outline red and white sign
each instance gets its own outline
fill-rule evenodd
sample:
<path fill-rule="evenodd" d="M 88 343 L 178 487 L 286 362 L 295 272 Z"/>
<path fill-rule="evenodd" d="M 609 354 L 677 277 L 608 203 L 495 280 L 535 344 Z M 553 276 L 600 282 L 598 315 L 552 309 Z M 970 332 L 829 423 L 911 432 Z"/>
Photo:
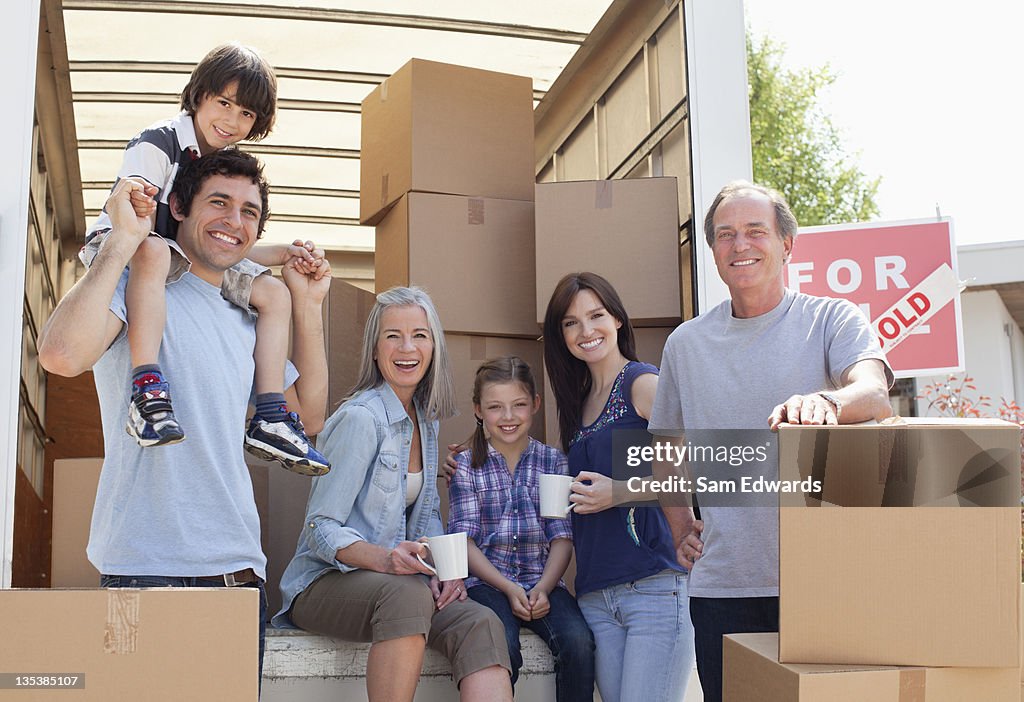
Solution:
<path fill-rule="evenodd" d="M 845 298 L 860 306 L 871 321 L 897 377 L 910 377 L 963 371 L 963 342 L 955 247 L 950 218 L 936 220 L 825 226 L 801 229 L 795 243 L 791 259 L 786 269 L 788 287 L 809 294 Z"/>

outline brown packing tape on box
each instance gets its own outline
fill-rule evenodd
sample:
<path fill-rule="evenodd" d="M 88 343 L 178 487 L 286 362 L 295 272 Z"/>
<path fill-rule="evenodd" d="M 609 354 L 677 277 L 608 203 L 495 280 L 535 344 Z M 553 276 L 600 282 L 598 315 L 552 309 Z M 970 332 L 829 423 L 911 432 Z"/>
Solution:
<path fill-rule="evenodd" d="M 596 182 L 595 193 L 595 209 L 608 209 L 612 208 L 614 203 L 613 192 L 614 186 L 612 180 L 601 180 Z"/>
<path fill-rule="evenodd" d="M 1015 668 L 935 668 L 821 664 L 787 664 L 778 662 L 778 633 L 727 635 L 723 641 L 723 702 L 982 702 L 1015 702 L 1018 693 Z"/>
<path fill-rule="evenodd" d="M 140 594 L 138 590 L 126 589 L 107 590 L 107 618 L 104 636 L 104 652 L 112 654 L 126 654 L 133 653 L 138 649 L 139 607 Z"/>

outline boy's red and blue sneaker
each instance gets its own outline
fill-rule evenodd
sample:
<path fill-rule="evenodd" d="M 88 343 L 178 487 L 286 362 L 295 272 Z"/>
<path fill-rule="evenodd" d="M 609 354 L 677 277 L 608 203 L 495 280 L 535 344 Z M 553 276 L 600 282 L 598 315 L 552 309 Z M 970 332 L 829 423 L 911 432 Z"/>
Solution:
<path fill-rule="evenodd" d="M 133 383 L 134 391 L 130 401 L 126 430 L 142 447 L 148 447 L 174 444 L 184 440 L 185 434 L 174 415 L 170 396 L 168 383 L 159 375 L 143 377 L 143 382 Z"/>
<path fill-rule="evenodd" d="M 244 441 L 246 450 L 262 459 L 276 461 L 289 470 L 307 476 L 319 476 L 327 473 L 331 466 L 327 459 L 312 446 L 296 413 L 288 412 L 284 420 L 273 422 L 268 420 L 259 414 L 253 414 Z"/>

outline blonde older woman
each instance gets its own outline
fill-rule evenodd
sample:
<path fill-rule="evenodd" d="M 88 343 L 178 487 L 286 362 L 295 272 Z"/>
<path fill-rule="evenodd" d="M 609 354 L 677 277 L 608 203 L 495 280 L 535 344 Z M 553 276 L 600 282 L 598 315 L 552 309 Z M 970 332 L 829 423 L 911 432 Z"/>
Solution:
<path fill-rule="evenodd" d="M 443 534 L 436 483 L 438 459 L 437 422 L 454 414 L 454 392 L 442 329 L 430 297 L 418 288 L 394 288 L 379 295 L 366 325 L 359 378 L 350 396 L 327 421 L 317 443 L 335 467 L 332 472 L 313 480 L 304 526 L 295 554 L 282 579 L 283 609 L 274 619 L 275 625 L 290 625 L 351 641 L 372 641 L 367 666 L 367 687 L 369 700 L 412 701 L 427 645 L 447 655 L 463 701 L 512 700 L 509 661 L 502 623 L 491 611 L 467 598 L 462 580 L 440 582 L 415 558 L 423 549 L 420 537 Z"/>

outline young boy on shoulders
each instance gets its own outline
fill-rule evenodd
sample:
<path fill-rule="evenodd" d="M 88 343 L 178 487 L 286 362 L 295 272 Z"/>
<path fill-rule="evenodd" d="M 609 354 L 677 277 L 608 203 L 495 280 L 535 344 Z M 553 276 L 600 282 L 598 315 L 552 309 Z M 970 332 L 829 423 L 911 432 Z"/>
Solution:
<path fill-rule="evenodd" d="M 200 156 L 233 146 L 243 140 L 259 140 L 270 134 L 276 115 L 277 80 L 269 63 L 250 47 L 231 42 L 214 48 L 197 65 L 181 95 L 181 114 L 147 127 L 128 143 L 116 182 L 129 177 L 144 186 L 130 195 L 137 215 L 151 217 L 152 234 L 140 244 L 129 265 L 129 279 L 126 293 L 127 331 L 132 367 L 127 431 L 144 447 L 172 444 L 185 440 L 185 432 L 172 409 L 169 379 L 164 376 L 157 361 L 166 320 L 165 284 L 175 282 L 192 264 L 176 244 L 177 225 L 167 201 L 180 166 Z M 310 273 L 322 264 L 323 253 L 310 242 L 295 241 L 292 245 L 254 246 L 246 259 L 226 270 L 221 295 L 256 318 L 255 377 L 256 410 L 245 436 L 245 448 L 260 457 L 277 461 L 290 470 L 308 475 L 321 475 L 331 468 L 327 460 L 312 446 L 297 415 L 289 411 L 283 395 L 292 300 L 285 284 L 271 276 L 269 266 L 281 265 L 298 256 L 302 273 Z M 225 221 L 210 221 L 204 232 L 203 257 L 229 257 L 245 244 L 232 234 L 231 216 L 225 208 Z M 80 259 L 89 267 L 112 228 L 105 211 L 87 233 Z"/>

